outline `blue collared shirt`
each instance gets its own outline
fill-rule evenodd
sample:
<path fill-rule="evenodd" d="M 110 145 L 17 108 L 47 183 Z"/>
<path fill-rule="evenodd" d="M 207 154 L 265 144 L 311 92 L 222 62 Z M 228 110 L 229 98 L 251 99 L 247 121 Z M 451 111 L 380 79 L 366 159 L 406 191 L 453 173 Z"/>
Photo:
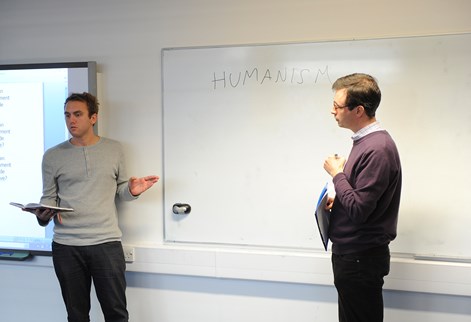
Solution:
<path fill-rule="evenodd" d="M 369 134 L 378 131 L 382 131 L 384 130 L 381 126 L 378 121 L 376 121 L 371 124 L 361 129 L 352 135 L 352 137 L 351 137 L 353 141 L 356 141 Z"/>

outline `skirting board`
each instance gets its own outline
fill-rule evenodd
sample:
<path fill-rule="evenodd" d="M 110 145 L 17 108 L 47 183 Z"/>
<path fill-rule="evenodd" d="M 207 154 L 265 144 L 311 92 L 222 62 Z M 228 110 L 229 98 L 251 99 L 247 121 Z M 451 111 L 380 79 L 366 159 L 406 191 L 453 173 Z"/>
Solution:
<path fill-rule="evenodd" d="M 127 271 L 222 278 L 254 280 L 323 285 L 333 285 L 333 277 L 329 252 L 307 252 L 288 250 L 255 249 L 251 248 L 244 249 L 236 248 L 176 245 L 163 245 L 156 248 L 135 247 L 135 262 L 127 264 Z M 424 260 L 404 255 L 392 255 L 390 274 L 385 279 L 385 289 L 429 293 L 471 296 L 471 263 L 428 259 Z"/>
<path fill-rule="evenodd" d="M 329 252 L 238 248 L 164 244 L 151 247 L 124 245 L 134 249 L 134 261 L 127 264 L 127 271 L 160 274 L 251 280 L 322 285 L 334 285 Z M 393 254 L 390 273 L 385 279 L 385 289 L 393 290 L 465 296 L 471 296 L 471 263 L 429 258 L 421 259 L 405 255 Z M 52 260 L 50 256 L 34 256 L 30 259 L 25 261 L 1 261 L 0 265 L 14 265 L 52 267 Z"/>

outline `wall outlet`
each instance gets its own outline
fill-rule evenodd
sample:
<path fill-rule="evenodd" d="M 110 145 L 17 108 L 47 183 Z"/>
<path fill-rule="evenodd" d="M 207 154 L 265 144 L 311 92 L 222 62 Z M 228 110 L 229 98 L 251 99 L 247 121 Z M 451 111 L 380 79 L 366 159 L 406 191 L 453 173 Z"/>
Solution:
<path fill-rule="evenodd" d="M 135 260 L 135 251 L 134 247 L 127 246 L 123 246 L 124 255 L 125 259 L 125 262 L 134 262 Z"/>

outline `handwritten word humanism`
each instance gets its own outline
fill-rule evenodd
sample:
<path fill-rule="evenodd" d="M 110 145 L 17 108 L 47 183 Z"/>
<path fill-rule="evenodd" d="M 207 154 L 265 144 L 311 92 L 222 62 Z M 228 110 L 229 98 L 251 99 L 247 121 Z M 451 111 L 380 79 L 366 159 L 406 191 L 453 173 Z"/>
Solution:
<path fill-rule="evenodd" d="M 236 88 L 251 85 L 259 85 L 276 84 L 278 83 L 299 85 L 308 84 L 315 84 L 322 80 L 327 80 L 331 83 L 328 70 L 328 66 L 316 69 L 304 68 L 291 68 L 285 67 L 281 69 L 274 69 L 266 68 L 262 69 L 257 67 L 250 69 L 246 69 L 242 71 L 232 72 L 223 71 L 219 72 L 213 72 L 212 85 L 214 90 L 229 88 Z"/>

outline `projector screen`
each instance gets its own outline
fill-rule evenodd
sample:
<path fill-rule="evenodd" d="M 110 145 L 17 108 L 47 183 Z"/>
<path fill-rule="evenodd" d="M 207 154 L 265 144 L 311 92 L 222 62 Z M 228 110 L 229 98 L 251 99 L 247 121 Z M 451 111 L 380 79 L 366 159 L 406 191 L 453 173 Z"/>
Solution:
<path fill-rule="evenodd" d="M 53 231 L 53 221 L 46 227 L 39 226 L 34 215 L 8 204 L 14 202 L 25 204 L 33 202 L 38 203 L 42 193 L 41 161 L 45 150 L 69 138 L 64 118 L 64 101 L 71 92 L 89 92 L 96 96 L 96 62 L 75 62 L 67 63 L 0 65 L 0 223 L 0 251 L 22 250 L 37 254 L 50 254 Z"/>

